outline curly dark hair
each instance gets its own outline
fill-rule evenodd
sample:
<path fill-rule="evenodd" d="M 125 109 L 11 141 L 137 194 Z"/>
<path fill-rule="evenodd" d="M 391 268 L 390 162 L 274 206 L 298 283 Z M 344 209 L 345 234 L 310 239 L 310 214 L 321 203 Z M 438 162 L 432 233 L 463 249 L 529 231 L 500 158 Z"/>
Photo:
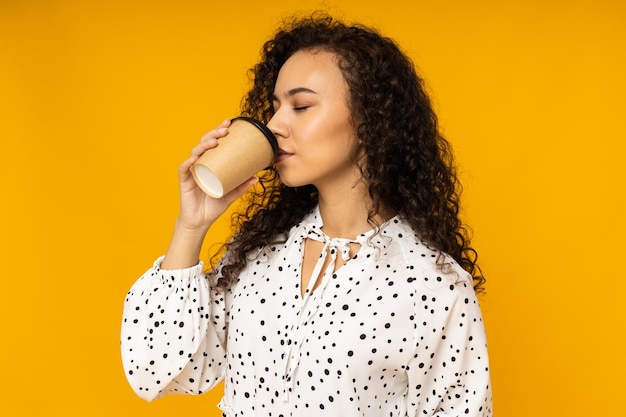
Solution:
<path fill-rule="evenodd" d="M 323 13 L 315 13 L 303 18 L 292 18 L 263 46 L 261 61 L 250 70 L 252 87 L 242 102 L 242 114 L 268 123 L 273 114 L 272 98 L 279 71 L 289 57 L 299 50 L 320 50 L 334 53 L 349 89 L 349 105 L 354 117 L 356 132 L 364 148 L 364 163 L 360 165 L 373 203 L 369 221 L 383 209 L 399 213 L 427 244 L 449 255 L 473 276 L 475 291 L 482 291 L 485 280 L 476 262 L 477 253 L 470 245 L 469 232 L 459 219 L 459 201 L 461 185 L 456 174 L 450 143 L 439 133 L 438 122 L 422 80 L 410 60 L 392 39 L 383 36 L 374 29 L 358 24 L 349 25 Z M 264 171 L 259 185 L 249 194 L 246 209 L 234 216 L 233 223 L 237 231 L 228 246 L 228 257 L 223 264 L 218 285 L 226 288 L 234 281 L 250 259 L 251 253 L 270 243 L 284 241 L 290 228 L 302 220 L 318 203 L 315 186 L 289 187 L 281 183 L 275 168 Z"/>

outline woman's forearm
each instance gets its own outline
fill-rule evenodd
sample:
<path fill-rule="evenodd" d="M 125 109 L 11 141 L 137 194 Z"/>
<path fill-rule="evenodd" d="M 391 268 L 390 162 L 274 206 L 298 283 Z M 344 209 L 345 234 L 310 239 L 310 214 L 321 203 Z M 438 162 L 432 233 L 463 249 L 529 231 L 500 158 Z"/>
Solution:
<path fill-rule="evenodd" d="M 199 257 L 203 241 L 206 234 L 207 230 L 190 230 L 184 227 L 183 228 L 177 220 L 172 237 L 164 258 L 161 264 L 161 268 L 168 270 L 188 268 L 198 264 Z"/>

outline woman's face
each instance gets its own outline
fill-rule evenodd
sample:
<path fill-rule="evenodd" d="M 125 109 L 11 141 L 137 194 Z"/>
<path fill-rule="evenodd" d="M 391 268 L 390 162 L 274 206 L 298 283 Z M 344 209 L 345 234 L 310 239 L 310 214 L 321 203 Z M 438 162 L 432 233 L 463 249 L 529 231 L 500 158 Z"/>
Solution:
<path fill-rule="evenodd" d="M 278 75 L 273 98 L 274 114 L 267 127 L 277 136 L 280 151 L 275 163 L 282 182 L 289 186 L 315 185 L 321 193 L 324 188 L 333 187 L 352 186 L 359 177 L 359 171 L 354 161 L 358 141 L 355 130 L 351 122 L 351 113 L 348 107 L 348 87 L 338 66 L 335 54 L 323 51 L 302 50 L 295 53 L 285 62 Z"/>

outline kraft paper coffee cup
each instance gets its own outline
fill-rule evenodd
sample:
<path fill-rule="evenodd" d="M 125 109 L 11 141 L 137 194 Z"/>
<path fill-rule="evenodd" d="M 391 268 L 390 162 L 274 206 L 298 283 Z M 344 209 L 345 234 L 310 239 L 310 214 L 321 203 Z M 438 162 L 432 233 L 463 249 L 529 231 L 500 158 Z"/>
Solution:
<path fill-rule="evenodd" d="M 255 119 L 247 117 L 237 117 L 232 120 L 226 136 L 218 139 L 218 145 L 214 148 L 208 149 L 193 166 L 191 172 L 197 184 L 204 192 L 213 197 L 218 198 L 229 192 L 263 169 L 271 166 L 278 151 L 278 143 L 272 132 L 261 122 Z"/>

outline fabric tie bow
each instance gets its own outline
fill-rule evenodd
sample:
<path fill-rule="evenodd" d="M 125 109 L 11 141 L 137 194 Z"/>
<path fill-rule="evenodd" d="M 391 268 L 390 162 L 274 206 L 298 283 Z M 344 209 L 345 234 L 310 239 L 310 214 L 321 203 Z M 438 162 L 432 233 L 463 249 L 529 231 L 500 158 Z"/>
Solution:
<path fill-rule="evenodd" d="M 293 388 L 295 372 L 299 364 L 301 348 L 306 334 L 306 325 L 319 309 L 324 291 L 335 270 L 338 252 L 346 263 L 350 258 L 350 244 L 361 244 L 357 241 L 343 238 L 330 238 L 317 225 L 307 224 L 303 226 L 305 232 L 304 239 L 309 238 L 324 243 L 321 253 L 314 268 L 304 295 L 302 308 L 298 314 L 298 321 L 290 328 L 290 336 L 285 348 L 285 362 L 283 378 L 283 400 L 287 401 Z M 311 295 L 321 274 L 321 280 L 320 285 L 316 292 L 316 296 Z M 322 275 L 322 269 L 330 253 L 330 259 Z"/>

